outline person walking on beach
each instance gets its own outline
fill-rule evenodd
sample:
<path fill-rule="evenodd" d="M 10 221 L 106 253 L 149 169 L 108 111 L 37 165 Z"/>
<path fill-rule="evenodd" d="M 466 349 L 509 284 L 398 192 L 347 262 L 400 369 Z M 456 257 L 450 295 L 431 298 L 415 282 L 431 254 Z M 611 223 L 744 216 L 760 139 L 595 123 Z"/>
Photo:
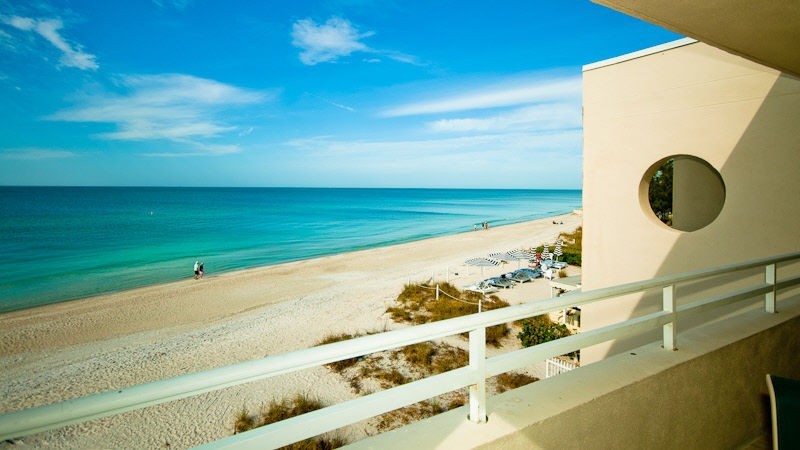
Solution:
<path fill-rule="evenodd" d="M 199 277 L 202 279 L 204 276 L 204 262 L 201 262 L 199 266 Z"/>
<path fill-rule="evenodd" d="M 198 279 L 198 278 L 200 274 L 199 269 L 200 271 L 199 261 L 196 260 L 194 264 L 194 279 Z"/>

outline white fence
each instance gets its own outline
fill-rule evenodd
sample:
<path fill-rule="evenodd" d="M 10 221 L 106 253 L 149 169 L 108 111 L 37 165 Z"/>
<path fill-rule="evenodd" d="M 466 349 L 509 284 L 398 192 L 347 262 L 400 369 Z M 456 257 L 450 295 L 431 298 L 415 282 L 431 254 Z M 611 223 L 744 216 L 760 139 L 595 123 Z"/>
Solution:
<path fill-rule="evenodd" d="M 112 415 L 253 381 L 360 356 L 463 333 L 469 333 L 469 365 L 461 368 L 355 399 L 206 444 L 202 448 L 275 448 L 317 435 L 464 387 L 470 390 L 469 420 L 482 423 L 486 418 L 486 379 L 507 372 L 586 347 L 650 330 L 662 329 L 664 349 L 675 350 L 678 319 L 739 301 L 763 296 L 766 312 L 776 312 L 776 290 L 800 284 L 800 275 L 777 281 L 776 264 L 800 260 L 800 252 L 784 255 L 700 270 L 568 295 L 548 300 L 513 306 L 340 342 L 204 371 L 0 415 L 0 441 Z M 539 345 L 486 359 L 485 328 L 575 306 L 579 306 L 652 289 L 662 289 L 663 307 L 660 311 Z M 675 285 L 758 267 L 764 267 L 765 278 L 763 283 L 676 307 Z"/>
<path fill-rule="evenodd" d="M 578 364 L 571 362 L 555 358 L 548 358 L 546 361 L 545 374 L 546 372 L 545 378 L 549 378 L 556 375 L 570 371 L 579 367 Z"/>

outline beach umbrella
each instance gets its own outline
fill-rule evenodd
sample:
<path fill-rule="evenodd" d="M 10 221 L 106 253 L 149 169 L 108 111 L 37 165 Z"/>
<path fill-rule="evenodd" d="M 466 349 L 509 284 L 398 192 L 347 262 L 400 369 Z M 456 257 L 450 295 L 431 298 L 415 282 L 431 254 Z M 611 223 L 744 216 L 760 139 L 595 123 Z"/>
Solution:
<path fill-rule="evenodd" d="M 488 254 L 489 258 L 507 262 L 512 260 L 512 259 L 509 254 L 510 253 L 504 252 L 496 252 Z"/>
<path fill-rule="evenodd" d="M 552 257 L 550 254 L 548 245 L 544 245 L 542 253 L 542 257 L 545 259 L 552 259 Z"/>
<path fill-rule="evenodd" d="M 483 276 L 483 268 L 489 266 L 497 266 L 501 265 L 501 261 L 497 259 L 488 257 L 478 257 L 476 258 L 471 258 L 466 260 L 464 264 L 471 266 L 481 267 L 481 273 Z"/>
<path fill-rule="evenodd" d="M 536 258 L 535 252 L 528 250 L 518 249 L 514 249 L 516 250 L 509 251 L 508 254 L 511 258 L 518 261 L 518 269 L 519 267 L 519 261 L 524 260 L 530 260 Z"/>
<path fill-rule="evenodd" d="M 517 249 L 507 253 L 515 259 L 520 260 L 528 260 L 535 259 L 536 257 L 535 251 L 531 250 Z"/>
<path fill-rule="evenodd" d="M 558 240 L 555 248 L 554 253 L 556 256 L 558 258 L 563 255 L 562 246 L 564 241 Z"/>

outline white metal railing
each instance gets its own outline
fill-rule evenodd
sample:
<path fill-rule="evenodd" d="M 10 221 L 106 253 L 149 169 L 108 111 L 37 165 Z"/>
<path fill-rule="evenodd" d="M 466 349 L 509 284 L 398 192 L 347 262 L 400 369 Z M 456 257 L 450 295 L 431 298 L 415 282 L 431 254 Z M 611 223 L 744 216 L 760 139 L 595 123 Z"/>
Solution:
<path fill-rule="evenodd" d="M 206 444 L 201 448 L 269 448 L 278 447 L 321 434 L 405 406 L 465 387 L 470 387 L 470 420 L 482 423 L 486 418 L 486 379 L 490 377 L 597 344 L 658 328 L 662 328 L 664 349 L 676 350 L 677 318 L 763 295 L 766 312 L 776 312 L 776 291 L 800 284 L 800 275 L 777 281 L 776 264 L 800 260 L 800 252 L 788 254 L 661 277 L 514 306 L 339 342 L 194 373 L 0 415 L 0 441 L 15 438 L 229 387 L 338 361 L 463 333 L 469 333 L 469 365 L 461 368 L 348 401 Z M 663 310 L 600 328 L 486 359 L 485 328 L 571 307 L 587 304 L 652 289 L 662 289 Z M 765 273 L 765 282 L 677 307 L 674 285 L 744 270 L 763 266 Z"/>
<path fill-rule="evenodd" d="M 572 362 L 566 361 L 556 358 L 549 358 L 546 360 L 545 373 L 545 378 L 549 378 L 556 375 L 570 371 L 579 367 L 578 364 Z"/>

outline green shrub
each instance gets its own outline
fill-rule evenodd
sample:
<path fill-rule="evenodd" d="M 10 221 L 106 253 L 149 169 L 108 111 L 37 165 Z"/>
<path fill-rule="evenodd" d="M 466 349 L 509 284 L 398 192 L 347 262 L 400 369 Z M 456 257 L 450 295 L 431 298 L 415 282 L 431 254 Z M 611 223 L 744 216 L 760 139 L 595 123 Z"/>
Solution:
<path fill-rule="evenodd" d="M 541 315 L 530 319 L 522 320 L 522 331 L 517 334 L 523 347 L 529 347 L 554 340 L 571 335 L 569 329 L 563 324 L 558 324 L 553 322 L 545 315 Z"/>

